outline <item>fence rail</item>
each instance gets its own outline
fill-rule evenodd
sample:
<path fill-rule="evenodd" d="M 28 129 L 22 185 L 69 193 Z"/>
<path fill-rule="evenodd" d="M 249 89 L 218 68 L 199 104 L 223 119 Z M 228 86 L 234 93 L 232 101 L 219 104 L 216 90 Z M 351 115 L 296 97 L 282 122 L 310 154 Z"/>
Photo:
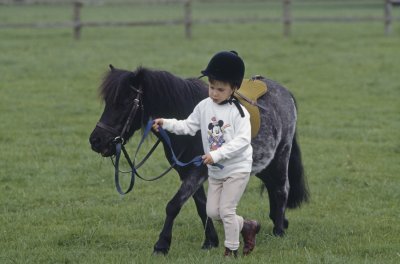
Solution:
<path fill-rule="evenodd" d="M 282 0 L 282 17 L 272 17 L 262 18 L 258 17 L 250 18 L 219 18 L 197 19 L 192 19 L 192 0 L 177 0 L 172 2 L 183 4 L 183 15 L 181 19 L 162 20 L 150 21 L 124 21 L 126 22 L 110 21 L 82 22 L 81 17 L 81 10 L 84 5 L 82 2 L 73 2 L 73 21 L 49 23 L 16 23 L 0 24 L 0 28 L 73 28 L 73 35 L 76 40 L 79 40 L 81 36 L 81 31 L 83 27 L 123 27 L 146 26 L 157 26 L 180 25 L 184 25 L 185 31 L 185 37 L 189 39 L 192 37 L 192 28 L 193 24 L 237 23 L 283 23 L 283 35 L 286 37 L 290 36 L 293 23 L 304 22 L 316 22 L 321 23 L 325 22 L 346 23 L 363 22 L 380 21 L 384 23 L 385 31 L 385 35 L 390 35 L 392 31 L 392 25 L 393 21 L 400 21 L 400 18 L 394 18 L 392 14 L 392 8 L 395 6 L 400 6 L 400 0 L 384 0 L 384 16 L 344 17 L 292 17 L 292 0 Z M 171 0 L 160 1 L 156 0 L 157 3 L 171 3 Z"/>

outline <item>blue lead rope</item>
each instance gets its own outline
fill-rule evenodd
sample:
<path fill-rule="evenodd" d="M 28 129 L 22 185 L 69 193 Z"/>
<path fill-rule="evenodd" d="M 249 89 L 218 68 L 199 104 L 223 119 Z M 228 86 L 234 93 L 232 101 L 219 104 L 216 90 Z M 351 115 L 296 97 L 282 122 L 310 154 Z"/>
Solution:
<path fill-rule="evenodd" d="M 185 163 L 178 160 L 172 148 L 171 140 L 165 130 L 160 126 L 159 128 L 159 132 L 160 136 L 164 139 L 165 142 L 168 146 L 171 151 L 173 160 L 178 166 L 183 167 L 188 165 L 193 164 L 196 166 L 199 166 L 204 163 L 203 162 L 202 155 L 197 156 L 195 157 L 190 161 Z M 221 169 L 225 168 L 224 167 L 223 165 L 216 163 L 215 163 L 211 165 L 214 166 L 215 166 Z M 148 128 L 150 125 L 150 130 L 153 123 L 153 120 L 149 120 L 149 122 L 147 125 Z"/>
<path fill-rule="evenodd" d="M 135 167 L 134 162 L 131 161 L 128 154 L 123 146 L 122 142 L 117 142 L 116 147 L 116 157 L 114 166 L 115 168 L 115 183 L 117 191 L 122 195 L 129 193 L 133 188 L 135 181 L 135 174 L 139 175 Z M 131 179 L 130 184 L 127 191 L 123 193 L 119 180 L 119 163 L 121 151 L 125 154 L 124 155 L 128 162 L 132 170 L 131 173 Z M 192 164 L 198 167 L 202 165 L 203 163 L 202 155 L 196 156 L 190 161 L 185 163 L 178 160 L 173 150 L 170 138 L 164 129 L 160 125 L 159 129 L 159 133 L 162 138 L 169 148 L 172 154 L 173 164 L 182 167 Z M 151 130 L 154 120 L 150 119 L 145 128 L 143 135 L 135 153 L 134 160 L 135 160 L 141 146 L 147 137 Z M 215 163 L 210 166 L 215 166 L 221 169 L 225 168 L 222 164 Z"/>

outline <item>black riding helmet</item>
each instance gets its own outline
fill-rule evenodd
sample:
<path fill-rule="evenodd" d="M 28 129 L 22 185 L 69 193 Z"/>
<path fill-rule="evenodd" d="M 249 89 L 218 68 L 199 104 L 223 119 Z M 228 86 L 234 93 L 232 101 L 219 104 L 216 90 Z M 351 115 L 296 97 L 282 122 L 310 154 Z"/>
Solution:
<path fill-rule="evenodd" d="M 206 76 L 212 79 L 219 81 L 227 82 L 238 89 L 240 88 L 242 82 L 244 77 L 245 67 L 243 60 L 239 57 L 237 51 L 223 51 L 219 52 L 213 56 L 208 64 L 206 69 L 200 72 L 203 74 L 200 78 Z M 236 106 L 240 114 L 243 118 L 245 115 L 241 106 L 239 102 L 233 93 L 230 98 L 220 103 L 221 104 L 232 103 Z"/>
<path fill-rule="evenodd" d="M 205 70 L 201 71 L 202 77 L 206 76 L 215 80 L 221 81 L 228 82 L 239 88 L 241 84 L 244 77 L 245 70 L 245 66 L 243 61 L 238 55 L 237 51 L 223 51 L 217 53 L 212 57 L 207 66 Z"/>

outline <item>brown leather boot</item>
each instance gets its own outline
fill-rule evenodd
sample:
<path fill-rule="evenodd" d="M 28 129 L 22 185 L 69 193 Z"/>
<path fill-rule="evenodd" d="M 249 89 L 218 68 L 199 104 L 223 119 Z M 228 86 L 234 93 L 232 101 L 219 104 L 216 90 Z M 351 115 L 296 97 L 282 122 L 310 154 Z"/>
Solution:
<path fill-rule="evenodd" d="M 228 248 L 225 248 L 224 257 L 230 257 L 234 256 L 232 257 L 237 258 L 237 254 L 238 250 L 232 250 Z"/>
<path fill-rule="evenodd" d="M 256 244 L 256 235 L 259 233 L 261 225 L 256 221 L 254 220 L 244 220 L 243 227 L 241 231 L 241 233 L 243 237 L 244 244 L 243 251 L 243 255 L 248 255 L 254 248 Z"/>

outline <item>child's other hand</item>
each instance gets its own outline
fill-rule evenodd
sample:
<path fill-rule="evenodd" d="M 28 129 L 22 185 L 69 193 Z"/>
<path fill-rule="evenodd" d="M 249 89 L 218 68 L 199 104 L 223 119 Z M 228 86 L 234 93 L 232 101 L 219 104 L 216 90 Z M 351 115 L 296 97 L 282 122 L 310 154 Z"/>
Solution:
<path fill-rule="evenodd" d="M 214 164 L 214 162 L 212 156 L 208 153 L 202 156 L 203 162 L 205 164 Z"/>
<path fill-rule="evenodd" d="M 163 124 L 163 120 L 162 118 L 158 118 L 154 120 L 153 123 L 152 128 L 157 132 L 159 132 L 159 127 L 161 126 L 162 128 Z"/>

